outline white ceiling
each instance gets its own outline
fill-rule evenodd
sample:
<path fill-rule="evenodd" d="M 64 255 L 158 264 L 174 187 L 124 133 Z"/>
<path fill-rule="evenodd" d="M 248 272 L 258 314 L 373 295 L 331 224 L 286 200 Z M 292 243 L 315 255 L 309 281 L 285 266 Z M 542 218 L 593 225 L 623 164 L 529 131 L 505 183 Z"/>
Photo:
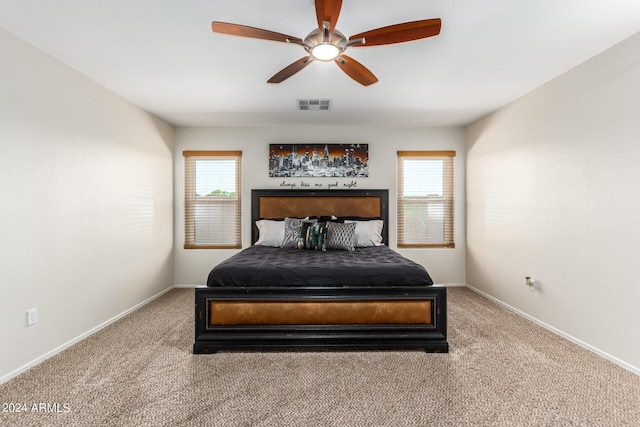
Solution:
<path fill-rule="evenodd" d="M 273 74 L 306 54 L 300 46 L 212 33 L 211 20 L 222 21 L 262 28 L 304 38 L 317 24 L 312 0 L 0 0 L 0 26 L 95 80 L 131 102 L 179 126 L 256 126 L 308 124 L 415 126 L 441 126 L 464 125 L 508 103 L 640 30 L 640 0 L 344 0 L 337 29 L 347 36 L 395 23 L 438 17 L 442 19 L 442 34 L 432 38 L 395 45 L 351 49 L 346 53 L 370 69 L 380 82 L 365 88 L 348 77 L 335 64 L 315 62 L 281 84 L 265 83 Z M 332 100 L 332 111 L 297 111 L 297 99 L 324 98 Z"/>

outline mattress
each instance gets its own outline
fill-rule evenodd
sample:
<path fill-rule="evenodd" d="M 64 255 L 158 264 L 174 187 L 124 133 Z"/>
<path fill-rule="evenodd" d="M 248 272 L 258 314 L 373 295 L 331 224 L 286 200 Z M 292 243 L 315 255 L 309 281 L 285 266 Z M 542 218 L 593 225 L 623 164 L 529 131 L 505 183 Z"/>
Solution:
<path fill-rule="evenodd" d="M 212 287 L 314 287 L 391 286 L 428 286 L 434 283 L 425 268 L 386 246 L 358 248 L 354 251 L 342 251 L 336 250 L 326 251 L 302 250 L 291 248 L 277 248 L 255 245 L 241 251 L 214 267 L 208 277 L 207 286 Z"/>

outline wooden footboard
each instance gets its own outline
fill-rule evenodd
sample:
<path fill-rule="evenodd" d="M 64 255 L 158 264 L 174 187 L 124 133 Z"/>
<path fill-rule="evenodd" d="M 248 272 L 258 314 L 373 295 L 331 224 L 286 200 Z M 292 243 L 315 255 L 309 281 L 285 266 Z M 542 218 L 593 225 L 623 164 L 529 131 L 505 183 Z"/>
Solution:
<path fill-rule="evenodd" d="M 446 288 L 438 285 L 425 287 L 382 288 L 378 287 L 336 288 L 231 288 L 197 287 L 195 293 L 195 342 L 193 348 L 193 353 L 214 353 L 221 350 L 287 350 L 291 349 L 314 350 L 367 350 L 418 349 L 430 352 L 448 352 L 448 344 L 446 340 Z"/>

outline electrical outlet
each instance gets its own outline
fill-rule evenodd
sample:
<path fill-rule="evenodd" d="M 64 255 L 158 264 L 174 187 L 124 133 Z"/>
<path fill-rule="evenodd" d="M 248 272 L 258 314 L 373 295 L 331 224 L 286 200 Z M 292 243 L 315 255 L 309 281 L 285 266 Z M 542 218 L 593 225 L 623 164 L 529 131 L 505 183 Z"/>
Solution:
<path fill-rule="evenodd" d="M 27 311 L 27 326 L 29 326 L 33 325 L 37 323 L 38 317 L 37 308 L 32 308 L 28 310 Z"/>
<path fill-rule="evenodd" d="M 536 290 L 535 283 L 535 279 L 529 276 L 528 276 L 524 278 L 526 279 L 525 283 L 531 292 L 535 292 Z"/>

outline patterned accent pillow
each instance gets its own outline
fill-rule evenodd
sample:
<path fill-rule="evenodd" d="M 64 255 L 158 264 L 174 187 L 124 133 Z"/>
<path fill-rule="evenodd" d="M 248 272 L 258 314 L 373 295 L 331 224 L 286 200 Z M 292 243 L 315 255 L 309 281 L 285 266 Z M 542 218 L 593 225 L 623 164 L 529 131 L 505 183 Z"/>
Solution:
<path fill-rule="evenodd" d="M 326 251 L 326 246 L 325 246 L 327 230 L 327 223 L 323 222 L 311 223 L 302 223 L 302 234 L 298 245 L 298 249 L 310 249 L 322 251 Z"/>
<path fill-rule="evenodd" d="M 303 222 L 302 224 L 301 222 L 301 227 L 300 234 L 297 245 L 297 249 L 305 249 L 305 245 L 306 237 L 308 233 L 308 229 L 311 224 L 310 222 Z"/>
<path fill-rule="evenodd" d="M 297 218 L 288 218 L 290 217 L 284 219 L 284 238 L 281 245 L 284 248 L 293 248 L 297 247 L 301 234 L 301 227 L 304 222 L 314 223 L 318 221 L 316 219 L 310 221 L 308 217 L 303 219 Z"/>
<path fill-rule="evenodd" d="M 327 224 L 327 238 L 326 245 L 327 249 L 344 250 L 352 251 L 355 250 L 354 243 L 354 235 L 356 227 L 356 223 L 339 223 L 331 222 Z"/>

